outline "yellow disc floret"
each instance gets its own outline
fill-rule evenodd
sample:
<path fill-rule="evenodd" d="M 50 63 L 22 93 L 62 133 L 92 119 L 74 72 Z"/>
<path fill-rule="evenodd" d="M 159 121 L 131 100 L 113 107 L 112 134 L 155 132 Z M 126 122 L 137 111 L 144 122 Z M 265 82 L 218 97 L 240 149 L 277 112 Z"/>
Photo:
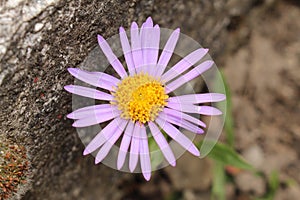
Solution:
<path fill-rule="evenodd" d="M 114 101 L 111 102 L 111 104 L 115 104 L 119 107 L 117 108 L 122 111 L 121 117 L 126 119 L 130 119 L 135 122 L 135 121 L 139 121 L 141 123 L 145 123 L 149 121 L 153 121 L 166 104 L 166 101 L 168 97 L 165 93 L 165 89 L 161 83 L 153 77 L 146 74 L 141 73 L 133 76 L 130 76 L 124 79 L 119 83 L 115 93 L 113 93 L 114 97 Z"/>

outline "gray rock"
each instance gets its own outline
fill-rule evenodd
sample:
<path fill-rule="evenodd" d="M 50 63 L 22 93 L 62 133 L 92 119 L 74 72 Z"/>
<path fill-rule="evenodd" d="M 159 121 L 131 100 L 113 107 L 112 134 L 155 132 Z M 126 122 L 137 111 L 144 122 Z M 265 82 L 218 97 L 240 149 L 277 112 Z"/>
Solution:
<path fill-rule="evenodd" d="M 250 172 L 242 172 L 244 173 L 239 173 L 235 178 L 237 186 L 241 191 L 246 192 L 252 192 L 256 195 L 254 196 L 260 196 L 264 194 L 266 190 L 266 184 L 263 178 L 255 175 Z"/>
<path fill-rule="evenodd" d="M 248 161 L 249 164 L 250 162 L 252 166 L 258 169 L 260 169 L 264 163 L 264 153 L 261 147 L 257 145 L 252 145 L 254 146 L 250 146 L 248 149 L 244 150 L 242 154 L 246 161 Z"/>

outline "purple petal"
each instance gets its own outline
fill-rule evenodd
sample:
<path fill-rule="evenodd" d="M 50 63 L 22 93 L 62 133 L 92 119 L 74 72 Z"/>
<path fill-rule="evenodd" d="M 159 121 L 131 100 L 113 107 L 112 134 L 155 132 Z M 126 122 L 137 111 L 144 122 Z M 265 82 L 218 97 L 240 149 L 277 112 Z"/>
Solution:
<path fill-rule="evenodd" d="M 143 57 L 144 63 L 143 61 L 145 68 L 145 72 L 147 72 L 151 75 L 152 74 L 157 63 L 158 53 L 159 49 L 160 31 L 160 29 L 158 25 L 156 25 L 153 29 L 153 24 L 146 23 L 142 28 L 141 31 L 141 40 L 143 53 Z"/>
<path fill-rule="evenodd" d="M 93 71 L 94 72 L 84 71 L 88 74 L 96 78 L 109 82 L 115 86 L 119 85 L 117 84 L 120 83 L 120 79 L 119 79 L 115 77 L 110 75 L 103 72 Z"/>
<path fill-rule="evenodd" d="M 117 107 L 113 105 L 109 104 L 101 104 L 101 105 L 85 107 L 74 111 L 66 116 L 71 119 L 81 119 L 85 118 L 92 117 L 99 114 L 108 112 L 112 112 L 117 111 Z"/>
<path fill-rule="evenodd" d="M 68 68 L 68 70 L 72 75 L 80 73 L 79 75 L 82 76 L 88 76 L 90 78 L 96 78 L 94 79 L 103 81 L 101 80 L 107 81 L 116 86 L 117 86 L 120 81 L 120 80 L 115 77 L 110 75 L 103 72 L 93 71 L 94 72 L 87 71 L 77 68 Z"/>
<path fill-rule="evenodd" d="M 154 76 L 158 77 L 162 77 L 161 76 L 165 70 L 169 62 L 175 48 L 179 37 L 180 31 L 180 29 L 179 28 L 174 31 L 173 32 L 169 38 L 161 54 L 158 62 L 156 71 L 154 75 Z"/>
<path fill-rule="evenodd" d="M 140 34 L 142 34 L 143 30 L 142 29 L 143 28 L 147 26 L 148 27 L 153 27 L 153 21 L 151 17 L 148 17 L 144 23 L 142 25 L 141 31 L 140 29 Z"/>
<path fill-rule="evenodd" d="M 209 106 L 198 106 L 191 104 L 176 103 L 172 102 L 168 102 L 167 107 L 184 112 L 189 113 L 196 113 L 204 115 L 221 115 L 222 113 L 221 111 L 216 108 Z"/>
<path fill-rule="evenodd" d="M 92 111 L 98 109 L 107 108 L 111 106 L 111 104 L 102 104 L 98 105 L 95 105 L 83 107 L 76 110 L 71 113 L 74 113 L 86 111 L 89 112 L 87 111 Z"/>
<path fill-rule="evenodd" d="M 125 131 L 125 134 L 123 136 L 120 147 L 118 156 L 117 165 L 118 170 L 120 170 L 124 164 L 126 156 L 130 143 L 134 127 L 134 125 L 132 121 L 130 119 L 129 122 Z"/>
<path fill-rule="evenodd" d="M 181 127 L 192 132 L 197 134 L 201 134 L 205 132 L 200 128 L 193 124 L 181 118 L 177 118 L 173 116 L 169 115 L 171 116 L 164 114 L 166 113 L 161 112 L 159 116 L 160 118 L 173 124 Z"/>
<path fill-rule="evenodd" d="M 151 166 L 150 157 L 149 153 L 148 140 L 145 128 L 143 124 L 141 127 L 141 131 L 140 148 L 140 157 L 141 167 L 144 178 L 148 181 L 150 180 L 151 174 Z"/>
<path fill-rule="evenodd" d="M 160 35 L 160 30 L 159 25 L 155 25 L 153 31 L 153 39 L 152 43 L 153 45 L 151 51 L 151 56 L 150 56 L 152 59 L 150 63 L 151 68 L 149 69 L 149 73 L 152 75 L 154 75 L 157 69 L 157 63 L 159 51 Z"/>
<path fill-rule="evenodd" d="M 134 22 L 133 22 L 131 26 L 131 43 L 132 55 L 136 71 L 138 74 L 141 70 L 142 65 L 143 67 L 143 55 L 141 47 L 141 41 L 139 33 L 138 25 Z"/>
<path fill-rule="evenodd" d="M 113 88 L 116 86 L 114 79 L 111 79 L 111 81 L 106 80 L 106 76 L 102 75 L 106 73 L 100 74 L 99 74 L 96 72 L 90 73 L 92 72 L 86 72 L 86 71 L 75 68 L 68 68 L 69 73 L 73 75 L 76 78 L 91 85 L 101 88 L 111 91 L 115 91 L 114 90 Z"/>
<path fill-rule="evenodd" d="M 188 113 L 198 113 L 200 109 L 200 106 L 198 106 L 191 104 L 178 103 L 172 102 L 168 102 L 167 107 L 172 108 L 172 109 Z"/>
<path fill-rule="evenodd" d="M 123 27 L 120 27 L 120 39 L 126 62 L 130 75 L 134 75 L 135 73 L 134 61 L 133 60 L 131 49 L 126 33 Z"/>
<path fill-rule="evenodd" d="M 143 23 L 141 28 L 140 31 L 141 46 L 142 50 L 143 60 L 143 65 L 141 70 L 145 72 L 148 72 L 148 66 L 150 58 L 149 48 L 149 44 L 151 39 L 151 35 L 153 26 L 153 22 L 152 25 L 146 21 L 146 22 Z"/>
<path fill-rule="evenodd" d="M 96 135 L 93 139 L 86 147 L 83 153 L 83 155 L 86 155 L 91 153 L 104 144 L 108 139 L 112 137 L 112 136 L 118 128 L 119 124 L 123 121 L 120 118 L 116 118 L 108 124 L 105 128 Z"/>
<path fill-rule="evenodd" d="M 128 123 L 128 120 L 120 119 L 119 125 L 115 132 L 114 133 L 100 149 L 96 156 L 95 160 L 95 164 L 97 164 L 103 160 L 107 155 L 112 147 L 119 138 L 123 132 L 125 128 L 127 123 Z"/>
<path fill-rule="evenodd" d="M 153 21 L 151 17 L 150 16 L 146 19 L 146 23 L 150 24 L 151 27 L 153 27 Z"/>
<path fill-rule="evenodd" d="M 206 93 L 202 94 L 193 94 L 178 96 L 168 98 L 168 102 L 176 102 L 197 104 L 200 103 L 217 102 L 222 101 L 226 99 L 226 97 L 224 94 L 216 93 Z"/>
<path fill-rule="evenodd" d="M 196 156 L 200 156 L 200 152 L 199 151 L 195 146 L 192 141 L 183 134 L 176 128 L 172 125 L 164 120 L 158 117 L 157 116 L 156 121 L 161 128 L 173 139 L 183 147 L 191 153 Z"/>
<path fill-rule="evenodd" d="M 221 115 L 222 113 L 220 110 L 214 107 L 208 106 L 200 106 L 199 113 L 199 114 L 206 115 L 213 115 L 211 116 L 217 115 Z"/>
<path fill-rule="evenodd" d="M 64 86 L 64 89 L 71 93 L 86 97 L 101 100 L 105 100 L 110 101 L 114 99 L 115 98 L 111 95 L 101 91 L 91 88 L 75 85 L 66 85 L 68 86 Z"/>
<path fill-rule="evenodd" d="M 114 69 L 119 75 L 122 79 L 126 77 L 127 75 L 127 74 L 123 66 L 119 60 L 113 52 L 109 45 L 104 38 L 100 35 L 98 35 L 98 43 L 101 48 L 103 52 Z"/>
<path fill-rule="evenodd" d="M 81 119 L 79 119 L 72 124 L 72 126 L 77 127 L 84 127 L 93 125 L 101 123 L 112 119 L 120 115 L 121 113 L 121 111 L 113 109 L 109 112 L 101 113 L 100 114 L 98 113 L 89 117 Z"/>
<path fill-rule="evenodd" d="M 197 125 L 199 125 L 205 128 L 206 127 L 205 123 L 198 119 L 187 114 L 173 109 L 165 108 L 164 108 L 163 112 L 167 114 L 175 117 L 184 119 Z"/>
<path fill-rule="evenodd" d="M 164 74 L 163 73 L 162 79 L 165 83 L 180 75 L 187 70 L 202 58 L 208 51 L 208 49 L 201 48 L 194 51 L 185 57 L 169 70 Z"/>
<path fill-rule="evenodd" d="M 181 76 L 177 79 L 170 83 L 166 86 L 166 93 L 169 93 L 173 91 L 187 82 L 195 78 L 201 74 L 205 71 L 209 69 L 213 64 L 213 61 L 205 61 L 187 73 Z"/>
<path fill-rule="evenodd" d="M 148 122 L 149 127 L 151 131 L 152 135 L 153 136 L 155 140 L 162 152 L 167 161 L 173 166 L 177 165 L 176 164 L 176 160 L 174 155 L 168 143 L 163 135 L 160 131 L 156 124 L 150 121 L 151 122 Z"/>
<path fill-rule="evenodd" d="M 135 123 L 135 126 L 133 132 L 133 136 L 131 142 L 130 154 L 129 161 L 129 168 L 132 173 L 136 167 L 138 161 L 139 151 L 140 136 L 141 128 L 139 124 L 140 123 Z"/>

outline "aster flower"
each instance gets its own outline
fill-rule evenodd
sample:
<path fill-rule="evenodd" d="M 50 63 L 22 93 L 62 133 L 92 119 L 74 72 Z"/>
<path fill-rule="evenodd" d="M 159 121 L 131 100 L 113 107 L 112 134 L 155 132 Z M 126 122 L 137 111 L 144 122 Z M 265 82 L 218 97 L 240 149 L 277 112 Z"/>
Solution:
<path fill-rule="evenodd" d="M 135 169 L 140 158 L 141 170 L 146 180 L 150 180 L 151 172 L 151 165 L 148 138 L 153 137 L 168 163 L 173 166 L 177 165 L 175 157 L 164 134 L 178 143 L 184 148 L 195 156 L 200 156 L 200 152 L 189 138 L 176 127 L 180 127 L 196 134 L 202 134 L 206 124 L 189 114 L 206 115 L 220 115 L 222 111 L 210 106 L 199 106 L 200 103 L 217 102 L 225 99 L 225 95 L 216 93 L 190 94 L 178 96 L 173 95 L 174 90 L 187 83 L 209 69 L 213 64 L 212 60 L 205 61 L 193 68 L 191 67 L 207 54 L 208 49 L 201 48 L 192 52 L 168 70 L 167 67 L 179 38 L 180 33 L 179 28 L 172 32 L 159 57 L 160 29 L 158 25 L 153 26 L 153 20 L 149 17 L 139 30 L 137 23 L 132 22 L 130 33 L 130 44 L 124 28 L 120 27 L 120 40 L 126 63 L 125 68 L 115 55 L 107 42 L 102 36 L 98 35 L 98 43 L 109 62 L 120 78 L 101 72 L 88 72 L 74 67 L 67 70 L 76 78 L 91 85 L 101 89 L 101 90 L 75 85 L 64 86 L 66 90 L 74 94 L 99 100 L 107 101 L 107 103 L 80 108 L 66 116 L 75 120 L 73 127 L 85 127 L 106 122 L 110 122 L 93 139 L 86 147 L 83 154 L 86 155 L 98 150 L 95 160 L 96 164 L 102 161 L 107 155 L 115 143 L 121 139 L 116 168 L 121 169 L 125 162 L 127 152 L 129 152 L 129 168 L 132 173 Z"/>

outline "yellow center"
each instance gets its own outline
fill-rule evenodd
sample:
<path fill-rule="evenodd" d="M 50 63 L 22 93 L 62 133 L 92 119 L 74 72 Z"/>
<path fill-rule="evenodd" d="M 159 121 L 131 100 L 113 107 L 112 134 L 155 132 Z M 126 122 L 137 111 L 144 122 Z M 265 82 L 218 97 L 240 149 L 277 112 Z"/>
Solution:
<path fill-rule="evenodd" d="M 161 83 L 153 77 L 146 74 L 141 73 L 133 76 L 127 77 L 120 82 L 115 93 L 113 93 L 114 97 L 114 101 L 111 102 L 111 104 L 115 104 L 119 107 L 117 108 L 122 111 L 121 117 L 125 119 L 130 119 L 135 122 L 135 121 L 139 121 L 141 123 L 145 123 L 149 121 L 153 121 L 166 104 L 166 101 L 168 97 L 165 93 L 165 89 Z"/>

